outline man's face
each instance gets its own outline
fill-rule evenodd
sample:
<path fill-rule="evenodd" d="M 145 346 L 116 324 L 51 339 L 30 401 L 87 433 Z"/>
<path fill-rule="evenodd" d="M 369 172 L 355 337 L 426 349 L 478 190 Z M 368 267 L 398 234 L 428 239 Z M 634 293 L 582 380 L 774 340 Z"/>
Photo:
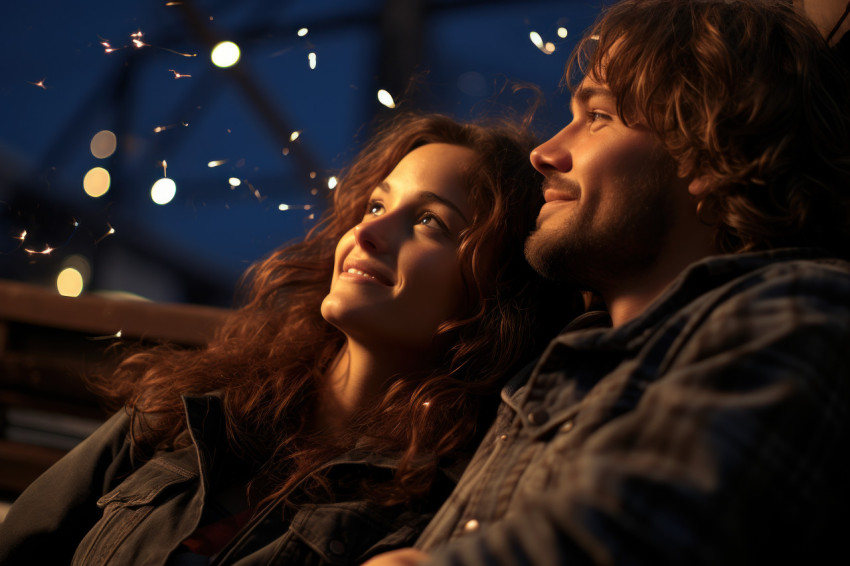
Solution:
<path fill-rule="evenodd" d="M 539 213 L 536 229 L 526 242 L 526 256 L 533 268 L 546 277 L 574 282 L 586 288 L 602 292 L 613 278 L 632 277 L 641 270 L 651 270 L 676 242 L 671 241 L 677 227 L 694 218 L 695 204 L 689 195 L 686 180 L 678 176 L 676 164 L 649 129 L 637 123 L 628 126 L 617 117 L 616 102 L 607 87 L 586 78 L 571 99 L 572 121 L 556 135 L 535 149 L 531 155 L 532 165 L 545 176 L 544 195 L 546 202 Z"/>

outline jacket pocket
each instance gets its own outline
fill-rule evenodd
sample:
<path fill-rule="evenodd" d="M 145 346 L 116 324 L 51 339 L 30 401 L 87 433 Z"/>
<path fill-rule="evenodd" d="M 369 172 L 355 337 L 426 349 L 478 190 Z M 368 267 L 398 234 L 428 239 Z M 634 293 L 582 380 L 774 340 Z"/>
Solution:
<path fill-rule="evenodd" d="M 296 514 L 290 527 L 290 533 L 306 547 L 301 549 L 304 553 L 299 564 L 328 564 L 332 565 L 359 564 L 371 556 L 393 549 L 412 545 L 429 516 L 413 513 L 392 513 L 385 509 L 371 511 L 363 502 L 355 504 L 332 504 L 303 508 Z"/>
<path fill-rule="evenodd" d="M 198 475 L 169 462 L 153 459 L 129 476 L 113 490 L 99 499 L 96 504 L 103 510 L 103 516 L 82 540 L 75 554 L 72 566 L 99 566 L 108 564 L 120 546 L 147 516 L 165 499 L 170 488 L 194 479 Z M 158 544 L 152 540 L 150 544 Z"/>

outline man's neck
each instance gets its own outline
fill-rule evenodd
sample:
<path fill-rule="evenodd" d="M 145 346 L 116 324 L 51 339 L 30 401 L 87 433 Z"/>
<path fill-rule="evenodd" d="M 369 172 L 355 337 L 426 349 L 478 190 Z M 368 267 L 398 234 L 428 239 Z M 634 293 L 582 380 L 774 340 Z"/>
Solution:
<path fill-rule="evenodd" d="M 600 289 L 599 293 L 607 306 L 614 328 L 620 326 L 641 315 L 673 282 L 689 265 L 704 258 L 719 252 L 705 239 L 703 244 L 689 247 L 678 247 L 668 253 L 658 254 L 656 263 L 643 269 L 638 273 L 622 274 L 618 277 L 609 277 L 608 280 L 612 282 L 606 289 Z"/>

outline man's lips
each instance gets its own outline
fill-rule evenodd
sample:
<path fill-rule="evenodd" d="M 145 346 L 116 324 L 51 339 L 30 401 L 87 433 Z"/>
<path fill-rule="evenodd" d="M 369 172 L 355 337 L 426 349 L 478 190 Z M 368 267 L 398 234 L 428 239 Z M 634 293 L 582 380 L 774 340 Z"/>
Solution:
<path fill-rule="evenodd" d="M 578 191 L 567 189 L 548 187 L 544 189 L 544 199 L 547 203 L 559 201 L 571 201 L 578 200 Z"/>
<path fill-rule="evenodd" d="M 346 278 L 355 280 L 372 281 L 388 286 L 392 286 L 394 278 L 387 268 L 374 262 L 354 260 L 344 262 L 340 276 Z"/>

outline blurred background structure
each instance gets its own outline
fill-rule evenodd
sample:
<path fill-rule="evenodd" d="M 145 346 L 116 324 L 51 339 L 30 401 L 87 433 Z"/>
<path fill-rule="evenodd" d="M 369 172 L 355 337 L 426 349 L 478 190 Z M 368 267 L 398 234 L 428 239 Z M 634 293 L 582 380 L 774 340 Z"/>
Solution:
<path fill-rule="evenodd" d="M 513 83 L 534 83 L 545 93 L 547 105 L 535 116 L 543 136 L 567 119 L 568 100 L 558 80 L 573 43 L 598 14 L 603 0 L 244 0 L 137 0 L 72 3 L 33 0 L 6 4 L 0 30 L 0 277 L 42 286 L 67 295 L 90 292 L 128 294 L 158 301 L 230 306 L 236 281 L 246 267 L 278 246 L 303 235 L 319 215 L 338 173 L 369 135 L 374 122 L 402 109 L 440 111 L 464 120 L 510 107 L 521 113 L 530 100 L 528 93 L 511 95 Z"/>

